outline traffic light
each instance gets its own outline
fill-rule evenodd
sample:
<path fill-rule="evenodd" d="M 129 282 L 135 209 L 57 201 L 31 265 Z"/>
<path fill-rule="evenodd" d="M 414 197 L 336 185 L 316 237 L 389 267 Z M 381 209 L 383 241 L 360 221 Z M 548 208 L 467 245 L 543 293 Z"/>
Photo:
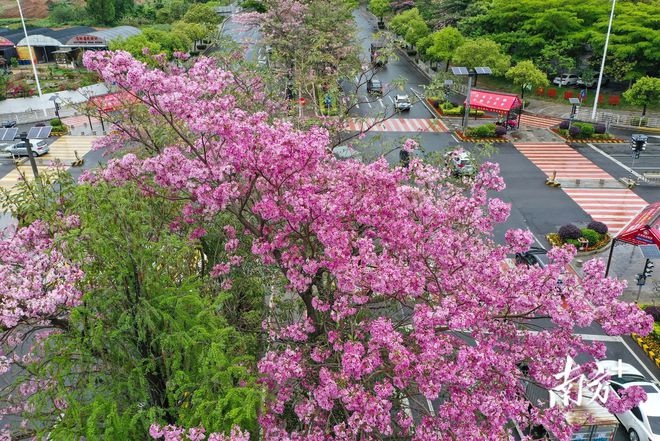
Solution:
<path fill-rule="evenodd" d="M 646 278 L 650 277 L 653 271 L 654 267 L 654 266 L 653 262 L 649 259 L 647 259 L 645 265 L 643 272 L 644 277 Z"/>
<path fill-rule="evenodd" d="M 648 136 L 641 134 L 633 134 L 631 138 L 631 149 L 634 151 L 639 152 L 644 151 L 646 146 Z"/>
<path fill-rule="evenodd" d="M 635 277 L 637 286 L 641 286 L 645 285 L 646 281 L 646 276 L 645 278 L 644 274 L 636 274 L 636 276 Z"/>

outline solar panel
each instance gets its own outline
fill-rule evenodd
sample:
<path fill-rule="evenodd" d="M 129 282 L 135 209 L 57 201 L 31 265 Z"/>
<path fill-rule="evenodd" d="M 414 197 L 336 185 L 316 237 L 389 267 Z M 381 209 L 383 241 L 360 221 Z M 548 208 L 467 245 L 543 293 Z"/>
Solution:
<path fill-rule="evenodd" d="M 0 141 L 10 141 L 15 139 L 16 135 L 18 132 L 18 128 L 2 128 L 4 129 L 0 129 Z"/>
<path fill-rule="evenodd" d="M 644 257 L 651 260 L 660 259 L 660 251 L 657 245 L 653 244 L 650 244 L 646 245 L 639 245 L 640 250 L 641 250 Z"/>
<path fill-rule="evenodd" d="M 30 139 L 43 139 L 48 138 L 52 129 L 52 126 L 43 126 L 41 127 L 33 127 L 29 129 L 27 137 Z"/>
<path fill-rule="evenodd" d="M 453 75 L 468 75 L 469 73 L 468 69 L 465 67 L 457 67 L 453 66 L 451 67 Z"/>
<path fill-rule="evenodd" d="M 477 74 L 481 74 L 481 75 L 485 74 L 487 75 L 492 74 L 492 72 L 491 68 L 487 67 L 475 67 L 474 69 Z"/>

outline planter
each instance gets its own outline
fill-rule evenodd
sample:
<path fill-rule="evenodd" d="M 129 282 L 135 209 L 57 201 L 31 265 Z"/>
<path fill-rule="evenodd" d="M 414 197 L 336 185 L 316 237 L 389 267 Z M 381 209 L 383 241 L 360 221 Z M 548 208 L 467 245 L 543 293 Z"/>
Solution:
<path fill-rule="evenodd" d="M 487 137 L 475 138 L 467 136 L 463 132 L 459 130 L 455 130 L 455 134 L 463 141 L 468 142 L 503 143 L 509 140 L 504 137 L 496 137 L 498 136 L 491 137 Z"/>
<path fill-rule="evenodd" d="M 612 239 L 611 235 L 608 232 L 603 239 L 592 247 L 588 247 L 582 250 L 578 249 L 577 256 L 583 257 L 591 255 L 596 254 L 604 250 L 610 243 Z M 546 235 L 546 238 L 551 245 L 559 247 L 564 245 L 564 242 L 562 242 L 557 233 L 550 233 Z"/>
<path fill-rule="evenodd" d="M 614 137 L 604 138 L 574 138 L 565 135 L 561 133 L 560 129 L 554 127 L 550 130 L 567 141 L 573 143 L 623 143 L 627 141 L 619 138 Z"/>

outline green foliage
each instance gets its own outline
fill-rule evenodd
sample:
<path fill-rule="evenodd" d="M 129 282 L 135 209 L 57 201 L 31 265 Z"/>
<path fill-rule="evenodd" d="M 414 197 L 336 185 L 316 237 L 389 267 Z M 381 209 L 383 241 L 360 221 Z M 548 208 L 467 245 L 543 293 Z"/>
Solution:
<path fill-rule="evenodd" d="M 488 123 L 483 125 L 475 127 L 468 127 L 466 135 L 470 137 L 480 138 L 485 137 L 496 137 L 495 131 L 496 125 L 493 123 Z"/>
<path fill-rule="evenodd" d="M 503 53 L 500 45 L 491 39 L 480 37 L 479 38 L 467 40 L 455 50 L 453 60 L 454 64 L 471 68 L 482 66 L 490 67 L 495 75 L 504 75 L 510 66 L 510 56 Z"/>
<path fill-rule="evenodd" d="M 369 8 L 372 13 L 376 16 L 382 19 L 385 14 L 390 11 L 390 4 L 389 0 L 369 0 Z"/>
<path fill-rule="evenodd" d="M 636 105 L 643 106 L 642 116 L 645 115 L 647 106 L 650 105 L 657 104 L 660 100 L 660 78 L 648 77 L 648 76 L 639 79 L 632 87 L 623 94 L 624 99 L 629 102 Z"/>
<path fill-rule="evenodd" d="M 264 2 L 256 0 L 243 0 L 240 4 L 243 9 L 249 10 L 253 10 L 256 12 L 263 13 L 267 11 L 267 7 L 265 6 Z"/>
<path fill-rule="evenodd" d="M 189 23 L 182 21 L 178 21 L 172 24 L 172 32 L 178 34 L 183 35 L 189 40 L 193 42 L 207 39 L 211 33 L 211 28 L 207 25 L 196 23 Z"/>
<path fill-rule="evenodd" d="M 582 228 L 581 231 L 582 237 L 588 241 L 588 246 L 591 247 L 595 246 L 602 238 L 602 236 L 597 232 L 591 229 L 587 228 Z"/>
<path fill-rule="evenodd" d="M 390 28 L 398 35 L 402 36 L 410 45 L 415 45 L 418 40 L 428 35 L 429 31 L 428 26 L 421 16 L 417 8 L 411 8 L 393 17 L 389 24 Z"/>
<path fill-rule="evenodd" d="M 577 137 L 587 139 L 592 138 L 595 132 L 594 126 L 590 123 L 575 122 L 571 125 L 574 127 L 578 127 L 580 130 L 579 136 Z"/>
<path fill-rule="evenodd" d="M 201 24 L 213 27 L 215 27 L 220 24 L 222 20 L 219 14 L 216 12 L 214 7 L 207 4 L 198 3 L 192 5 L 186 12 L 182 19 L 183 22 Z"/>
<path fill-rule="evenodd" d="M 536 67 L 532 61 L 528 60 L 525 60 L 518 63 L 507 71 L 505 76 L 512 81 L 515 85 L 519 86 L 524 94 L 524 90 L 527 89 L 546 86 L 549 82 L 546 74 Z"/>
<path fill-rule="evenodd" d="M 86 0 L 86 9 L 90 19 L 96 24 L 107 25 L 113 24 L 133 9 L 134 4 L 133 0 Z"/>
<path fill-rule="evenodd" d="M 446 60 L 448 65 L 454 55 L 456 49 L 464 43 L 464 37 L 455 27 L 446 27 L 438 31 L 433 32 L 429 37 L 430 43 L 426 51 L 426 53 L 432 61 L 441 61 Z"/>
<path fill-rule="evenodd" d="M 177 31 L 168 31 L 151 28 L 147 28 L 140 34 L 129 37 L 125 39 L 118 39 L 110 42 L 109 47 L 112 50 L 124 50 L 129 52 L 137 59 L 147 62 L 151 62 L 151 58 L 143 53 L 143 49 L 147 48 L 151 54 L 165 53 L 170 59 L 174 51 L 178 51 L 187 52 L 192 44 L 191 40 L 177 28 Z"/>
<path fill-rule="evenodd" d="M 258 432 L 257 413 L 262 401 L 261 388 L 256 382 L 256 364 L 265 293 L 261 268 L 249 262 L 231 274 L 236 283 L 231 289 L 223 289 L 207 275 L 209 266 L 224 258 L 224 220 L 221 215 L 214 224 L 205 225 L 209 233 L 199 242 L 189 239 L 190 229 L 174 231 L 170 228 L 181 208 L 177 202 L 145 197 L 135 186 L 77 185 L 62 173 L 57 179 L 43 173 L 44 186 L 35 192 L 34 184 L 25 184 L 11 203 L 28 223 L 37 216 L 54 223 L 75 212 L 80 218 L 80 227 L 69 231 L 63 238 L 68 257 L 80 263 L 85 273 L 83 305 L 72 309 L 66 330 L 50 336 L 42 347 L 45 359 L 30 366 L 31 380 L 48 380 L 51 386 L 42 388 L 29 399 L 36 412 L 27 416 L 39 439 L 48 433 L 51 439 L 148 439 L 148 429 L 151 422 L 174 423 L 188 427 L 203 425 L 209 431 L 227 432 L 235 423 L 254 434 Z M 250 242 L 240 236 L 239 254 L 249 256 Z M 53 402 L 67 402 L 67 408 L 52 412 Z"/>
<path fill-rule="evenodd" d="M 573 245 L 577 248 L 579 249 L 582 245 L 577 239 L 571 239 L 569 238 L 564 240 L 564 243 Z"/>
<path fill-rule="evenodd" d="M 67 25 L 86 23 L 89 19 L 86 9 L 68 2 L 60 2 L 53 5 L 49 12 L 48 20 L 53 26 L 62 25 Z"/>

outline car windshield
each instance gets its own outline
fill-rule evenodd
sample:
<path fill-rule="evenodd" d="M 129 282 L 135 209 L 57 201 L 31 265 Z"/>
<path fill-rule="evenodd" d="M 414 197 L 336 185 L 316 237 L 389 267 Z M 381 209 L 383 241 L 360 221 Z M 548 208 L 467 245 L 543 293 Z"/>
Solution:
<path fill-rule="evenodd" d="M 629 383 L 634 382 L 644 381 L 646 379 L 644 377 L 637 375 L 625 374 L 621 376 L 613 376 L 612 378 L 612 382 L 619 384 L 625 384 Z"/>
<path fill-rule="evenodd" d="M 376 79 L 373 79 L 372 82 L 372 86 L 375 87 L 379 87 L 381 84 L 380 80 Z"/>
<path fill-rule="evenodd" d="M 46 146 L 48 144 L 44 141 L 41 141 L 36 144 L 36 145 L 40 147 Z"/>
<path fill-rule="evenodd" d="M 660 416 L 656 416 L 654 417 L 648 417 L 650 427 L 652 432 L 656 435 L 660 435 Z"/>

